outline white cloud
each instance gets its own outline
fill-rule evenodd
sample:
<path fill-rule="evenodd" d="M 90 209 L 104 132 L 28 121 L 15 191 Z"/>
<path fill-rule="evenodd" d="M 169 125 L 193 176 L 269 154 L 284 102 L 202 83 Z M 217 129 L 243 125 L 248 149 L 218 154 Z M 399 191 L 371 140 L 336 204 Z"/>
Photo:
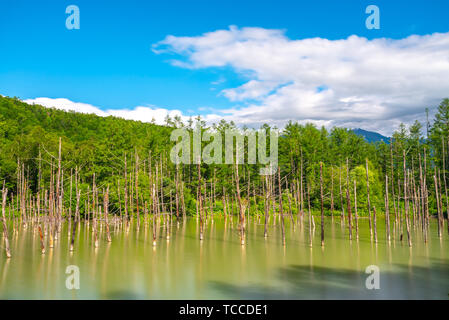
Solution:
<path fill-rule="evenodd" d="M 91 114 L 95 114 L 101 116 L 108 116 L 109 114 L 101 110 L 100 108 L 84 103 L 73 102 L 67 99 L 63 98 L 58 98 L 54 99 L 50 98 L 40 97 L 41 98 L 23 100 L 29 104 L 36 104 L 44 106 L 50 108 L 55 108 L 67 111 L 74 111 L 82 113 Z"/>
<path fill-rule="evenodd" d="M 257 126 L 265 122 L 282 127 L 288 120 L 311 121 L 319 125 L 334 126 L 361 127 L 368 130 L 374 130 L 387 135 L 396 129 L 400 122 L 410 123 L 415 119 L 424 120 L 425 107 L 435 107 L 442 98 L 449 96 L 449 33 L 438 33 L 421 36 L 414 35 L 398 40 L 381 38 L 371 40 L 353 35 L 346 39 L 332 40 L 317 38 L 294 40 L 287 38 L 282 30 L 272 30 L 260 28 L 238 28 L 232 25 L 229 30 L 220 30 L 193 37 L 181 37 L 169 36 L 152 47 L 155 53 L 171 52 L 183 57 L 183 61 L 173 60 L 175 66 L 194 69 L 229 66 L 239 75 L 247 78 L 247 82 L 237 88 L 225 88 L 221 93 L 231 101 L 242 104 L 226 111 L 224 117 L 214 114 L 206 116 L 208 121 L 224 118 L 238 123 Z"/>
<path fill-rule="evenodd" d="M 174 66 L 193 69 L 221 67 L 227 66 L 233 69 L 235 73 L 248 80 L 238 87 L 224 89 L 219 93 L 234 104 L 230 109 L 218 111 L 212 107 L 203 108 L 204 119 L 209 123 L 225 120 L 257 127 L 264 123 L 282 127 L 289 120 L 296 120 L 302 123 L 310 122 L 328 127 L 334 126 L 359 127 L 389 135 L 396 129 L 401 122 L 410 123 L 417 119 L 425 121 L 425 107 L 434 108 L 445 97 L 449 96 L 449 33 L 438 33 L 422 36 L 414 35 L 398 40 L 384 38 L 371 40 L 352 35 L 346 39 L 332 40 L 317 38 L 294 40 L 287 38 L 282 30 L 272 30 L 260 28 L 239 28 L 232 26 L 227 30 L 220 30 L 193 37 L 181 37 L 169 36 L 152 47 L 155 53 L 172 52 L 180 58 L 171 61 Z M 106 116 L 112 115 L 128 119 L 150 122 L 154 116 L 157 124 L 163 124 L 167 113 L 171 116 L 180 115 L 185 122 L 189 118 L 180 111 L 150 106 L 138 106 L 133 109 L 114 109 L 106 110 L 89 104 L 73 102 L 65 99 L 37 98 L 24 101 L 56 108 Z M 226 85 L 222 75 L 211 85 Z"/>
<path fill-rule="evenodd" d="M 98 107 L 93 106 L 89 104 L 74 102 L 64 98 L 51 99 L 53 98 L 39 97 L 41 98 L 23 100 L 25 102 L 31 104 L 38 104 L 50 108 L 54 107 L 55 108 L 67 111 L 74 111 L 89 114 L 95 114 L 103 117 L 112 116 L 119 117 L 125 119 L 146 122 L 151 122 L 154 117 L 156 124 L 165 124 L 164 120 L 167 114 L 172 118 L 178 115 L 180 116 L 184 122 L 187 121 L 187 117 L 183 116 L 180 110 L 171 110 L 160 108 L 152 107 L 138 106 L 133 109 L 110 109 L 104 111 Z"/>

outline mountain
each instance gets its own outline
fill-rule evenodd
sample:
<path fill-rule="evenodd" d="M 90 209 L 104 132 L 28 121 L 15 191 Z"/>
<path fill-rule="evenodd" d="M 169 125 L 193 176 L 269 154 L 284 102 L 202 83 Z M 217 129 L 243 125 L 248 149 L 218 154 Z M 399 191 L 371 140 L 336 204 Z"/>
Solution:
<path fill-rule="evenodd" d="M 359 128 L 351 130 L 354 132 L 354 133 L 365 138 L 366 141 L 371 143 L 374 142 L 378 142 L 383 141 L 387 143 L 387 145 L 390 141 L 390 138 L 382 135 L 376 132 L 364 130 Z"/>

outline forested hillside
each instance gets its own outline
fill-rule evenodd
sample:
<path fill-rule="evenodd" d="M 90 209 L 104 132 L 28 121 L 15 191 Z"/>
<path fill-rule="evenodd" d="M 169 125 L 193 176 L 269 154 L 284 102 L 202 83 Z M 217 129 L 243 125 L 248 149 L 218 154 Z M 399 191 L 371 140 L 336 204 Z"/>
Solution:
<path fill-rule="evenodd" d="M 110 187 L 112 212 L 119 212 L 118 203 L 125 205 L 121 189 L 126 184 L 131 197 L 140 199 L 140 203 L 151 202 L 151 180 L 157 168 L 162 202 L 173 210 L 176 202 L 181 200 L 181 189 L 186 214 L 195 214 L 198 188 L 198 173 L 196 165 L 181 165 L 178 170 L 168 157 L 174 143 L 170 141 L 170 134 L 174 127 L 185 126 L 191 128 L 197 123 L 207 130 L 203 121 L 198 118 L 188 124 L 183 124 L 177 119 L 167 119 L 167 125 L 163 126 L 111 117 L 107 117 L 50 109 L 36 105 L 29 105 L 15 98 L 0 97 L 0 179 L 5 181 L 10 192 L 17 192 L 18 183 L 31 193 L 49 189 L 53 171 L 58 167 L 59 138 L 63 139 L 61 156 L 64 184 L 64 198 L 68 206 L 74 207 L 74 197 L 69 196 L 70 183 L 77 170 L 80 187 L 87 194 L 94 181 L 99 188 Z M 327 214 L 339 212 L 346 201 L 346 187 L 353 194 L 355 181 L 360 214 L 366 213 L 367 189 L 366 166 L 369 166 L 370 203 L 383 212 L 386 174 L 388 178 L 392 200 L 403 192 L 404 166 L 410 182 L 417 186 L 420 181 L 420 169 L 426 177 L 427 190 L 433 190 L 433 174 L 441 179 L 441 205 L 446 209 L 446 160 L 448 147 L 449 119 L 449 99 L 444 99 L 440 106 L 427 143 L 423 144 L 422 126 L 418 121 L 408 128 L 402 124 L 395 133 L 391 144 L 380 142 L 373 144 L 345 128 L 334 128 L 329 131 L 311 124 L 301 125 L 291 121 L 282 131 L 279 141 L 279 159 L 283 193 L 287 210 L 290 201 L 295 203 L 294 208 L 301 208 L 309 189 L 312 206 L 318 208 L 320 203 L 320 162 L 323 166 L 324 206 Z M 212 212 L 223 210 L 224 194 L 232 200 L 236 194 L 234 165 L 210 165 L 202 164 L 200 170 L 206 199 Z M 265 180 L 258 174 L 259 165 L 239 165 L 240 193 L 248 201 L 248 211 L 253 214 L 264 209 Z M 221 122 L 213 128 L 219 130 L 235 127 L 233 123 Z M 431 214 L 435 211 L 434 197 L 430 196 L 429 203 Z M 273 189 L 279 189 L 279 184 L 271 183 Z M 263 128 L 271 130 L 267 123 Z M 80 206 L 83 215 L 83 200 Z"/>

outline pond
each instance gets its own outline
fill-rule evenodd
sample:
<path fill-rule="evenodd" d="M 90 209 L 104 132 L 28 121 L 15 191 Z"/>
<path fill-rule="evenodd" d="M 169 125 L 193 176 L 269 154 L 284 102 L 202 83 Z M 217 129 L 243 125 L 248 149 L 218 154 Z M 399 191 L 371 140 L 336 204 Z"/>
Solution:
<path fill-rule="evenodd" d="M 342 225 L 339 219 L 325 218 L 325 245 L 321 248 L 319 218 L 315 217 L 316 228 L 313 234 L 313 246 L 309 246 L 309 229 L 307 223 L 293 225 L 290 220 L 286 219 L 286 245 L 283 246 L 279 221 L 269 223 L 269 237 L 264 239 L 264 227 L 262 219 L 251 218 L 248 223 L 246 245 L 241 245 L 235 216 L 233 222 L 217 217 L 208 220 L 203 241 L 199 241 L 199 224 L 197 218 L 189 218 L 178 223 L 173 222 L 170 228 L 170 240 L 166 239 L 166 227 L 158 225 L 157 246 L 152 245 L 152 225 L 143 223 L 137 228 L 135 221 L 127 232 L 118 224 L 111 226 L 112 243 L 106 241 L 105 226 L 101 228 L 98 248 L 94 248 L 92 226 L 82 221 L 76 235 L 74 252 L 69 251 L 69 232 L 67 223 L 63 224 L 54 248 L 46 248 L 46 253 L 41 255 L 38 229 L 34 226 L 22 227 L 14 233 L 10 230 L 11 258 L 6 258 L 3 236 L 1 241 L 0 266 L 0 299 L 7 299 L 449 299 L 449 241 L 446 225 L 441 239 L 437 234 L 437 221 L 431 221 L 429 242 L 425 244 L 419 226 L 412 228 L 412 247 L 409 247 L 405 233 L 401 242 L 397 227 L 389 244 L 385 239 L 385 222 L 381 219 L 377 220 L 378 244 L 371 241 L 367 218 L 359 220 L 360 237 L 349 242 L 347 225 Z M 366 282 L 371 273 L 366 273 L 366 268 L 373 265 L 379 267 L 379 289 L 367 289 Z M 66 281 L 72 274 L 67 266 L 76 266 L 79 271 L 79 289 L 67 289 Z"/>

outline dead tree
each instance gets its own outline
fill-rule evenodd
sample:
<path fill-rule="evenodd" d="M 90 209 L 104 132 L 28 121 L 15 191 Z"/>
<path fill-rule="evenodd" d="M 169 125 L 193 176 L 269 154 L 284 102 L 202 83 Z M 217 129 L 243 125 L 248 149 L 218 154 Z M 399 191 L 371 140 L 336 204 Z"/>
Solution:
<path fill-rule="evenodd" d="M 113 241 L 111 239 L 109 224 L 108 216 L 109 214 L 109 186 L 108 186 L 105 194 L 104 195 L 104 217 L 106 226 L 107 240 L 109 242 Z"/>
<path fill-rule="evenodd" d="M 349 236 L 349 240 L 352 240 L 352 220 L 351 213 L 352 215 L 351 208 L 350 194 L 349 175 L 349 164 L 348 159 L 347 157 L 346 164 L 347 169 L 346 186 L 347 184 L 346 191 L 347 204 L 348 216 Z"/>
<path fill-rule="evenodd" d="M 357 198 L 357 186 L 355 178 L 354 181 L 354 210 L 355 220 L 356 236 L 356 240 L 360 239 L 359 238 L 358 218 Z"/>
<path fill-rule="evenodd" d="M 240 234 L 241 241 L 241 245 L 245 245 L 245 238 L 244 219 L 244 215 L 241 197 L 240 194 L 239 178 L 238 165 L 239 165 L 238 160 L 238 147 L 236 151 L 235 173 L 236 190 L 239 208 Z"/>
<path fill-rule="evenodd" d="M 266 174 L 265 176 L 266 187 L 265 196 L 265 208 L 264 206 L 265 212 L 264 231 L 264 237 L 267 238 L 268 236 L 268 227 L 269 209 L 270 204 L 269 202 L 270 200 L 268 176 Z"/>
<path fill-rule="evenodd" d="M 385 178 L 385 210 L 386 228 L 386 237 L 388 242 L 390 242 L 390 226 L 389 207 L 388 188 L 388 175 L 386 175 Z"/>
<path fill-rule="evenodd" d="M 324 204 L 323 185 L 323 172 L 322 174 L 323 168 L 323 164 L 324 163 L 320 162 L 320 188 L 321 206 L 321 246 L 324 246 Z"/>
<path fill-rule="evenodd" d="M 367 207 L 369 215 L 369 223 L 370 233 L 371 239 L 373 234 L 372 225 L 371 210 L 370 197 L 369 178 L 369 171 L 368 164 L 368 160 L 366 157 L 366 175 L 367 193 Z"/>
<path fill-rule="evenodd" d="M 282 188 L 280 172 L 280 165 L 278 168 L 278 178 L 279 196 L 279 213 L 281 217 L 281 222 L 282 236 L 282 240 L 284 247 L 286 243 L 285 238 L 285 225 L 283 211 L 282 192 Z"/>
<path fill-rule="evenodd" d="M 3 230 L 5 245 L 6 258 L 11 258 L 11 255 L 9 243 L 8 229 L 7 229 L 5 212 L 6 210 L 6 202 L 7 198 L 8 190 L 5 186 L 5 182 L 3 182 L 2 197 L 2 218 Z"/>

